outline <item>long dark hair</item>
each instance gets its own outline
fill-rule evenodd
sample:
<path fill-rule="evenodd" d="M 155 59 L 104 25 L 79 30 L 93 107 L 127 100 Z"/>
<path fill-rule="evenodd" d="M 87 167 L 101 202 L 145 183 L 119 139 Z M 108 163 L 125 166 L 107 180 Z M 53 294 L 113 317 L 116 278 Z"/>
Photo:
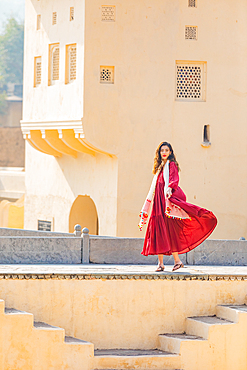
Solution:
<path fill-rule="evenodd" d="M 168 158 L 169 161 L 175 163 L 178 169 L 178 171 L 180 170 L 179 165 L 177 161 L 172 147 L 170 143 L 166 142 L 161 142 L 156 150 L 154 161 L 153 173 L 156 174 L 159 169 L 163 166 L 161 155 L 160 153 L 162 145 L 163 146 L 167 146 L 171 152 L 171 153 Z"/>

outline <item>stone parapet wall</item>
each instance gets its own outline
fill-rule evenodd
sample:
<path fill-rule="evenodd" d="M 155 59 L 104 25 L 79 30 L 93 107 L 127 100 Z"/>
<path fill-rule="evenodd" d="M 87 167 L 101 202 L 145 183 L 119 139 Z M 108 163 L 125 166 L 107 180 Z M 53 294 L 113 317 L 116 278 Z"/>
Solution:
<path fill-rule="evenodd" d="M 146 257 L 141 255 L 144 239 L 140 238 L 108 238 L 104 237 L 90 236 L 89 241 L 89 263 L 96 263 L 123 264 L 155 264 L 157 261 L 157 256 L 150 256 Z M 239 266 L 243 266 L 247 265 L 247 240 L 207 240 L 193 250 L 185 254 L 179 255 L 184 264 L 195 265 L 206 265 Z M 174 263 L 172 256 L 165 256 L 164 261 L 167 266 Z"/>
<path fill-rule="evenodd" d="M 17 263 L 22 264 L 34 264 L 38 263 L 51 264 L 80 264 L 81 262 L 82 241 L 80 237 L 68 238 L 64 238 L 55 237 L 51 238 L 47 237 L 0 237 L 0 264 L 13 264 Z"/>
<path fill-rule="evenodd" d="M 36 230 L 29 230 L 10 228 L 0 227 L 0 237 L 5 236 L 9 237 L 22 236 L 45 237 L 74 237 L 74 234 L 68 233 L 56 232 L 52 232 Z"/>
<path fill-rule="evenodd" d="M 143 238 L 123 238 L 92 236 L 85 234 L 76 237 L 72 234 L 22 230 L 2 228 L 0 230 L 0 263 L 5 264 L 14 263 L 31 264 L 35 263 L 58 264 L 105 264 L 128 265 L 153 265 L 157 263 L 157 256 L 150 256 L 146 257 L 141 254 L 143 243 Z M 180 257 L 184 264 L 191 265 L 247 266 L 247 241 L 227 240 L 207 240 L 191 252 L 181 255 Z M 174 261 L 172 256 L 165 256 L 164 261 L 165 265 L 173 265 Z"/>

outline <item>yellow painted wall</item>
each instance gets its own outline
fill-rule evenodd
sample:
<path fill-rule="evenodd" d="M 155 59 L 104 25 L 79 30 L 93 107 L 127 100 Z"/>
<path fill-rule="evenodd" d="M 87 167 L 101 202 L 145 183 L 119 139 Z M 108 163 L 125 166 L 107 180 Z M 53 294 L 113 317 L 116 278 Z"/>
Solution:
<path fill-rule="evenodd" d="M 21 280 L 15 279 L 0 279 L 0 299 L 4 299 L 7 307 L 14 307 L 34 314 L 35 321 L 41 321 L 64 328 L 67 334 L 94 343 L 96 348 L 133 348 L 144 349 L 157 348 L 158 342 L 158 335 L 162 333 L 181 333 L 185 331 L 185 321 L 187 317 L 202 315 L 215 315 L 217 304 L 243 304 L 246 298 L 247 290 L 247 280 L 237 281 L 189 281 L 128 279 L 124 280 L 115 280 L 93 279 L 86 280 L 48 279 L 35 279 Z"/>

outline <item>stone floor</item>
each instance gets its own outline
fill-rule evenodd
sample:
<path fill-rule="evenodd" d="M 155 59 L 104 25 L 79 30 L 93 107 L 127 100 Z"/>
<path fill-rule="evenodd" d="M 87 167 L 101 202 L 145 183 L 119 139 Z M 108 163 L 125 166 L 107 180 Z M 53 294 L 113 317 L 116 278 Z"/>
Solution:
<path fill-rule="evenodd" d="M 172 266 L 166 266 L 164 272 L 155 272 L 156 266 L 154 265 L 105 265 L 92 264 L 84 265 L 44 265 L 38 264 L 36 265 L 12 264 L 10 265 L 0 265 L 0 278 L 6 278 L 7 274 L 11 278 L 15 276 L 36 276 L 36 278 L 46 278 L 58 276 L 66 276 L 69 278 L 79 277 L 84 278 L 90 277 L 91 278 L 128 278 L 175 279 L 182 279 L 186 278 L 193 279 L 202 279 L 207 280 L 212 279 L 223 278 L 227 279 L 229 277 L 234 278 L 247 279 L 247 266 L 202 266 L 188 265 L 172 273 Z"/>

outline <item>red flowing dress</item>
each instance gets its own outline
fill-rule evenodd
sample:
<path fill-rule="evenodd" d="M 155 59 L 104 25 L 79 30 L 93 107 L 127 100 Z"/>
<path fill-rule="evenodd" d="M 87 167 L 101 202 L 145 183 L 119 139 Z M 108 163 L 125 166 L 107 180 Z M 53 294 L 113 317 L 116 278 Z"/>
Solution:
<path fill-rule="evenodd" d="M 142 254 L 146 256 L 149 255 L 157 255 L 159 254 L 170 255 L 174 252 L 178 252 L 180 254 L 188 252 L 196 247 L 204 241 L 212 232 L 216 226 L 217 220 L 215 216 L 212 212 L 192 204 L 186 203 L 186 197 L 182 189 L 178 186 L 179 178 L 177 166 L 174 162 L 169 162 L 169 185 L 172 189 L 172 195 L 169 200 L 174 204 L 180 207 L 189 215 L 191 219 L 168 218 L 165 214 L 166 204 L 164 193 L 164 180 L 163 171 L 160 172 L 157 180 L 152 210 L 146 233 Z"/>

